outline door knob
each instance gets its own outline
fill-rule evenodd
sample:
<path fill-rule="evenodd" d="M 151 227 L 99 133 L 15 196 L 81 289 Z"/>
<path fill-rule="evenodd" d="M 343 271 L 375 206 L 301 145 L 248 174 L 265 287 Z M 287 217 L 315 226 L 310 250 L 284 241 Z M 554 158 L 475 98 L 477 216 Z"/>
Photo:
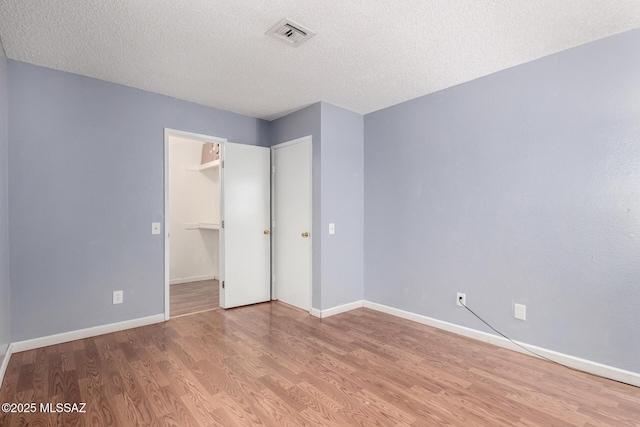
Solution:
<path fill-rule="evenodd" d="M 266 235 L 269 235 L 270 234 L 270 230 L 266 229 L 265 229 L 263 233 Z"/>
<path fill-rule="evenodd" d="M 309 237 L 309 233 L 308 232 L 305 232 L 301 233 L 301 236 L 307 238 L 305 237 Z"/>

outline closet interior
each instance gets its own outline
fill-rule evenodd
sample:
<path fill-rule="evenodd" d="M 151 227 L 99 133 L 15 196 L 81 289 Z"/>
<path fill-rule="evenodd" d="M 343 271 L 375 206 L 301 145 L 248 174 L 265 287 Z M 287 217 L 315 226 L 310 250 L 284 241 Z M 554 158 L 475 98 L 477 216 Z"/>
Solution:
<path fill-rule="evenodd" d="M 220 144 L 216 142 L 205 142 L 201 140 L 172 136 L 169 140 L 169 203 L 170 245 L 169 249 L 170 267 L 170 316 L 173 317 L 202 312 L 219 308 L 220 250 Z"/>

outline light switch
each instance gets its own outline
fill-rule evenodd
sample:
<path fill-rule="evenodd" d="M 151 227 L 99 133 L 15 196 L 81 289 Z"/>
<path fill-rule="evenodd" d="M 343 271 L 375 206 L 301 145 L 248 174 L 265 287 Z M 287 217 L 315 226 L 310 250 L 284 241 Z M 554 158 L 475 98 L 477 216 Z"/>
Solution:
<path fill-rule="evenodd" d="M 335 225 L 334 223 L 330 223 L 329 226 L 329 234 L 331 235 L 335 234 Z"/>
<path fill-rule="evenodd" d="M 514 317 L 517 319 L 525 321 L 526 319 L 526 306 L 521 304 L 514 304 Z"/>
<path fill-rule="evenodd" d="M 153 235 L 157 235 L 161 233 L 161 223 L 159 222 L 153 222 L 152 225 L 152 233 Z"/>

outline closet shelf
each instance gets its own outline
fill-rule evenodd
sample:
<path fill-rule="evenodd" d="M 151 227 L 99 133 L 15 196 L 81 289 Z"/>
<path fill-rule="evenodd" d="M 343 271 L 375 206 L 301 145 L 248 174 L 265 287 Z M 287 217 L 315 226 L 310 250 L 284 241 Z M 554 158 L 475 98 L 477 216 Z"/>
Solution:
<path fill-rule="evenodd" d="M 219 230 L 220 226 L 218 223 L 207 223 L 201 222 L 203 223 L 184 223 L 184 226 L 185 230 L 194 230 L 198 229 L 211 230 Z"/>
<path fill-rule="evenodd" d="M 218 167 L 221 160 L 217 159 L 216 160 L 203 164 L 196 166 L 188 166 L 187 169 L 189 171 L 202 171 Z"/>
<path fill-rule="evenodd" d="M 220 226 L 220 224 L 216 223 L 199 223 L 198 226 L 198 228 L 203 229 L 215 230 L 219 230 Z"/>

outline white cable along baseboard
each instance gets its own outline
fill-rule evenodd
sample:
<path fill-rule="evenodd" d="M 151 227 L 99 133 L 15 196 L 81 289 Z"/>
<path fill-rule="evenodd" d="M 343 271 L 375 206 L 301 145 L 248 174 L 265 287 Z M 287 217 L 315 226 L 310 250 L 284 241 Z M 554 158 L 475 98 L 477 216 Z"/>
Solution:
<path fill-rule="evenodd" d="M 364 307 L 447 331 L 529 355 L 531 354 L 502 337 L 443 321 L 384 305 L 364 300 Z M 543 356 L 560 363 L 592 374 L 628 384 L 640 387 L 640 374 L 595 362 L 524 343 L 517 343 Z"/>

